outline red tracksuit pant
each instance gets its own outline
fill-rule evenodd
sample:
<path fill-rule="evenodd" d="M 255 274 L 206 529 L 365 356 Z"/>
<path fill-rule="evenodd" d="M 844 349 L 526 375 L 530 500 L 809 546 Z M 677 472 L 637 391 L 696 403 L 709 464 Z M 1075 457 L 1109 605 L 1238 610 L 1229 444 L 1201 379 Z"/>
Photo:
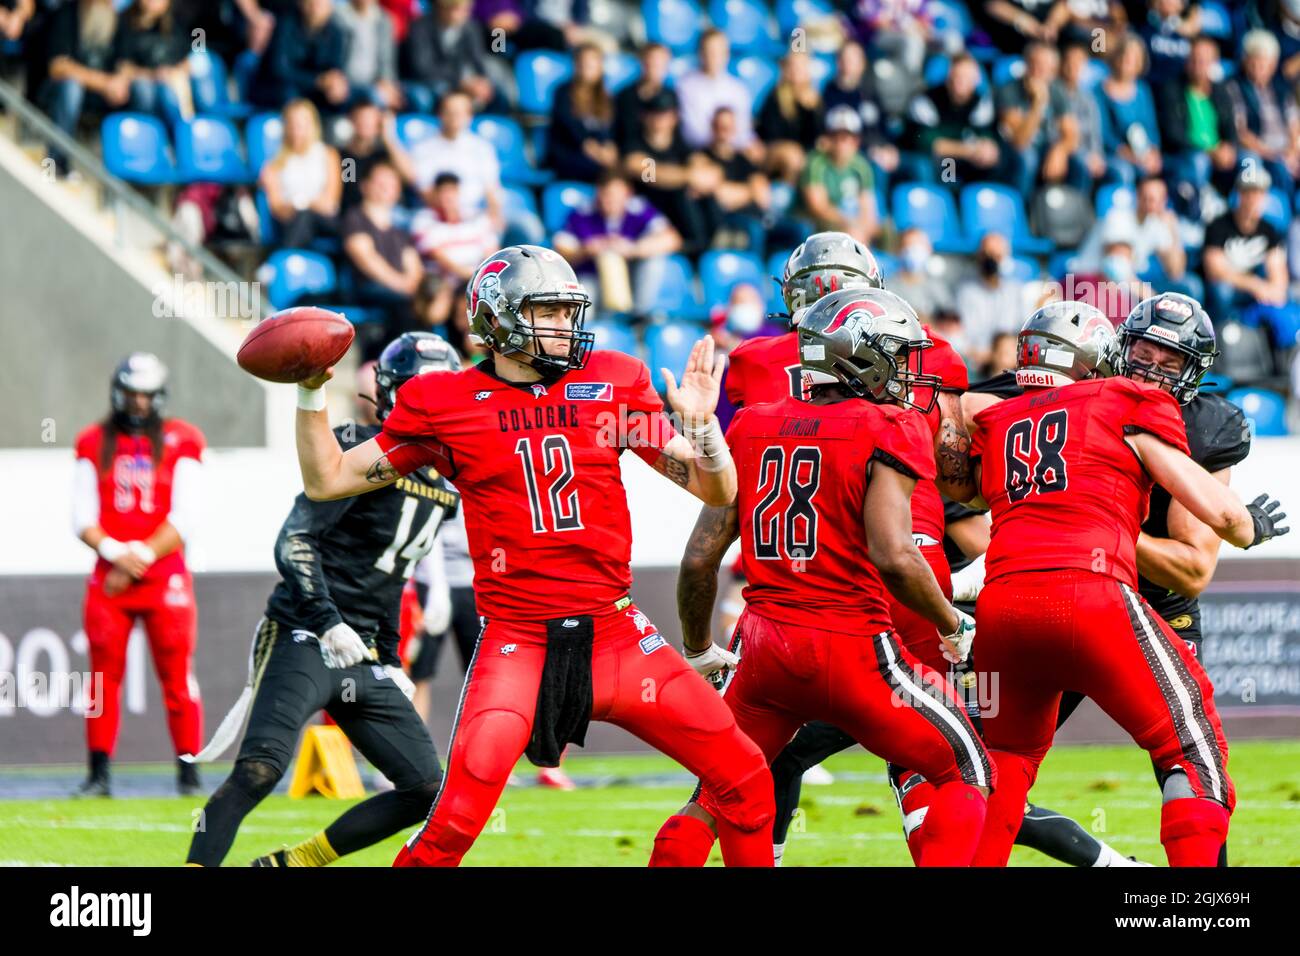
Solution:
<path fill-rule="evenodd" d="M 1224 834 L 1236 795 L 1226 769 L 1228 749 L 1207 674 L 1185 644 L 1134 590 L 1109 576 L 1069 570 L 1010 574 L 987 584 L 978 599 L 976 657 L 980 671 L 996 678 L 996 707 L 982 718 L 986 741 L 998 764 L 1001 786 L 990 802 L 989 817 L 975 862 L 985 865 L 1005 865 L 1022 818 L 1025 796 L 1053 739 L 1062 692 L 1070 689 L 1090 697 L 1149 753 L 1158 770 L 1183 769 L 1196 799 L 1168 801 L 1162 811 L 1166 849 L 1180 824 L 1171 806 L 1214 801 Z"/>
<path fill-rule="evenodd" d="M 177 755 L 198 753 L 202 746 L 202 710 L 198 686 L 191 668 L 196 643 L 197 617 L 191 578 L 188 573 L 177 573 L 139 582 L 113 597 L 106 595 L 96 574 L 89 579 L 85 598 L 83 620 L 90 652 L 92 698 L 86 722 L 88 749 L 113 754 L 120 724 L 120 699 L 130 633 L 136 620 L 141 620 L 149 642 L 157 676 L 161 684 L 170 734 Z"/>
<path fill-rule="evenodd" d="M 738 729 L 735 718 L 717 693 L 685 661 L 635 606 L 595 616 L 592 659 L 593 719 L 620 726 L 682 764 L 719 793 L 719 836 L 727 865 L 772 865 L 771 824 L 774 812 L 771 777 L 760 749 Z M 530 741 L 546 648 L 544 623 L 486 622 L 465 679 L 442 787 L 424 826 L 400 852 L 395 865 L 457 866 L 488 820 L 511 773 Z"/>
<path fill-rule="evenodd" d="M 917 770 L 938 789 L 953 783 L 935 817 L 957 829 L 940 852 L 955 852 L 949 864 L 969 863 L 983 820 L 983 800 L 969 788 L 996 786 L 993 764 L 954 691 L 940 672 L 928 667 L 902 648 L 892 630 L 873 635 L 844 634 L 777 622 L 747 607 L 737 624 L 742 660 L 723 697 L 735 714 L 741 730 L 758 744 L 769 761 L 777 756 L 804 722 L 823 720 L 845 731 L 867 749 L 890 762 Z M 716 805 L 705 780 L 700 805 L 716 817 Z M 960 805 L 971 800 L 979 803 L 978 809 Z"/>

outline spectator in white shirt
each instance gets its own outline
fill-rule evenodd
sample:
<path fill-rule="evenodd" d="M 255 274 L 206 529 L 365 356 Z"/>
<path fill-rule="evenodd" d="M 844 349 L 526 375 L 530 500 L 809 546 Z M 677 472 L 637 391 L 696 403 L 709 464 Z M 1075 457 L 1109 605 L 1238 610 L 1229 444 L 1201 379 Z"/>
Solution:
<path fill-rule="evenodd" d="M 711 29 L 702 35 L 699 45 L 699 69 L 688 74 L 677 83 L 680 106 L 682 134 L 688 146 L 697 149 L 705 148 L 710 142 L 712 118 L 720 107 L 732 108 L 738 121 L 733 145 L 742 149 L 756 149 L 759 155 L 750 159 L 761 161 L 761 146 L 755 138 L 752 126 L 753 98 L 746 84 L 728 71 L 730 55 L 729 40 L 721 30 Z"/>
<path fill-rule="evenodd" d="M 454 172 L 439 173 L 432 188 L 426 194 L 427 206 L 415 215 L 411 223 L 411 232 L 417 249 L 424 259 L 445 278 L 462 288 L 473 275 L 479 264 L 500 245 L 500 234 L 488 216 L 481 210 L 466 215 L 460 180 Z"/>

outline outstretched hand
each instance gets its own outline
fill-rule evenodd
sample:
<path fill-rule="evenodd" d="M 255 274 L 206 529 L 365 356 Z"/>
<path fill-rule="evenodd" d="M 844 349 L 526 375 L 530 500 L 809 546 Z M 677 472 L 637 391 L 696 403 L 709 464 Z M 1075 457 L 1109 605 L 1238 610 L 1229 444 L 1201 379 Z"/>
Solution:
<path fill-rule="evenodd" d="M 334 371 L 334 367 L 329 367 L 309 379 L 304 380 L 298 383 L 302 387 L 308 389 L 318 389 L 322 387 L 333 377 Z"/>
<path fill-rule="evenodd" d="M 701 426 L 707 423 L 716 410 L 721 388 L 721 381 L 726 359 L 725 355 L 715 353 L 715 342 L 707 335 L 695 343 L 683 373 L 680 386 L 671 371 L 666 368 L 661 369 L 666 385 L 666 394 L 669 404 L 685 426 Z"/>

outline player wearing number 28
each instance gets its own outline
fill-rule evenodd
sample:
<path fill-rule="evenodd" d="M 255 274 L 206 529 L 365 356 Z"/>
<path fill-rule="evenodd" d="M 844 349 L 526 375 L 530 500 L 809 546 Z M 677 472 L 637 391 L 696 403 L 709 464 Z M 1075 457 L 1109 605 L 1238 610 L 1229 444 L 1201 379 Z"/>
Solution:
<path fill-rule="evenodd" d="M 714 414 L 722 371 L 707 337 L 696 344 L 679 384 L 665 371 L 666 391 L 684 433 L 672 427 L 644 364 L 626 354 L 591 351 L 592 335 L 581 327 L 589 299 L 566 262 L 548 249 L 515 245 L 488 257 L 467 287 L 470 328 L 491 351 L 490 360 L 464 371 L 420 376 L 399 389 L 396 406 L 375 439 L 342 453 L 329 438 L 328 425 L 311 392 L 326 376 L 304 383 L 297 426 L 300 462 L 311 497 L 343 497 L 370 490 L 431 463 L 461 491 L 482 631 L 462 692 L 444 781 L 428 820 L 398 856 L 397 865 L 457 865 L 480 833 L 521 754 L 541 766 L 555 766 L 566 743 L 581 743 L 592 718 L 622 726 L 685 765 L 719 794 L 721 843 L 727 864 L 771 866 L 771 778 L 757 746 L 740 732 L 727 706 L 630 601 L 630 521 L 619 461 L 626 449 L 709 504 L 727 504 L 735 495 L 735 471 Z"/>

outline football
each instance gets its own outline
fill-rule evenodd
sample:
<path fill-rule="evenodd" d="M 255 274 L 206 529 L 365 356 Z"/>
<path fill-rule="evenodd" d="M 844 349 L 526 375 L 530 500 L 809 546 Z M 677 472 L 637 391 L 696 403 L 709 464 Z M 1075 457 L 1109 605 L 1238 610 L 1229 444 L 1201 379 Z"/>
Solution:
<path fill-rule="evenodd" d="M 237 354 L 238 366 L 256 377 L 276 383 L 296 383 L 310 378 L 339 362 L 349 349 L 355 334 L 353 326 L 343 314 L 316 307 L 297 307 L 275 313 L 257 324 L 244 339 Z"/>

